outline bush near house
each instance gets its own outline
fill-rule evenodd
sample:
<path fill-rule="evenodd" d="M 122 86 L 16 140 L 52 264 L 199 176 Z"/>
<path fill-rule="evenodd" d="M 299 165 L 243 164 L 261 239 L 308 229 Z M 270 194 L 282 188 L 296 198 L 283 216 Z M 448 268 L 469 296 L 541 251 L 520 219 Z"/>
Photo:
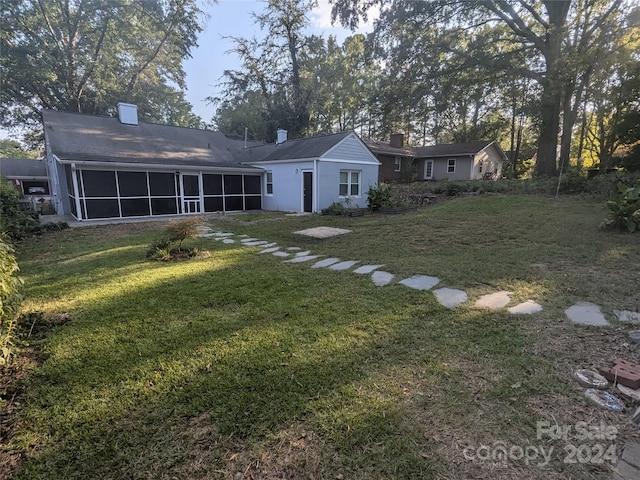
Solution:
<path fill-rule="evenodd" d="M 614 228 L 631 232 L 640 231 L 640 181 L 636 186 L 630 187 L 622 183 L 618 183 L 618 193 L 605 203 L 611 214 L 611 218 L 604 222 L 604 226 L 610 228 Z"/>
<path fill-rule="evenodd" d="M 5 366 L 8 362 L 12 352 L 13 338 L 13 333 L 16 326 L 17 314 L 23 298 L 20 292 L 21 280 L 16 274 L 19 270 L 15 255 L 15 251 L 6 238 L 0 235 L 0 366 Z"/>
<path fill-rule="evenodd" d="M 38 229 L 38 221 L 31 215 L 23 210 L 21 203 L 21 194 L 4 178 L 0 176 L 0 232 L 5 234 L 12 240 L 18 240 Z"/>

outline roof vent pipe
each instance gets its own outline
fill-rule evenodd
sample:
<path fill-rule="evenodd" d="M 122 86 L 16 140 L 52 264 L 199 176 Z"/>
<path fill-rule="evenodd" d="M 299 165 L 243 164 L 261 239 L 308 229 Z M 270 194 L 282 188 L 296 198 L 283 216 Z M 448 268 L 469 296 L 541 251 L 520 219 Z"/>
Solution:
<path fill-rule="evenodd" d="M 117 107 L 118 109 L 118 115 L 119 119 L 122 124 L 131 125 L 138 125 L 137 105 L 132 104 L 122 103 L 118 103 Z"/>
<path fill-rule="evenodd" d="M 288 131 L 283 129 L 278 129 L 277 132 L 277 140 L 276 144 L 281 144 L 286 142 L 287 141 Z"/>

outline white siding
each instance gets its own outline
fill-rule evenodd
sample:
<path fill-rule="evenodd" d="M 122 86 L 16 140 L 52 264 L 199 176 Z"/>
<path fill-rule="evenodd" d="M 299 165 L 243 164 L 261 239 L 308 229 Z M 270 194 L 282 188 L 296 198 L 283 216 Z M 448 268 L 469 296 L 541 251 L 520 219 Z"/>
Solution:
<path fill-rule="evenodd" d="M 340 197 L 339 193 L 340 173 L 341 170 L 361 171 L 360 178 L 360 195 L 356 197 L 351 197 L 351 205 L 363 208 L 367 208 L 367 193 L 370 187 L 377 187 L 378 171 L 378 165 L 372 165 L 356 163 L 348 163 L 324 161 L 318 163 L 319 176 L 318 185 L 319 185 L 318 206 L 318 211 L 328 207 L 334 202 L 343 203 L 345 199 Z"/>
<path fill-rule="evenodd" d="M 262 208 L 266 210 L 296 212 L 303 212 L 302 197 L 302 171 L 313 171 L 313 161 L 310 162 L 303 162 L 261 165 L 264 169 L 272 172 L 273 186 L 273 195 L 265 195 L 266 191 L 264 188 L 264 177 L 263 182 Z M 314 180 L 314 189 L 315 187 L 315 178 Z"/>
<path fill-rule="evenodd" d="M 346 138 L 341 142 L 323 155 L 322 158 L 336 160 L 372 163 L 378 164 L 378 161 L 362 143 L 362 142 L 353 135 Z"/>

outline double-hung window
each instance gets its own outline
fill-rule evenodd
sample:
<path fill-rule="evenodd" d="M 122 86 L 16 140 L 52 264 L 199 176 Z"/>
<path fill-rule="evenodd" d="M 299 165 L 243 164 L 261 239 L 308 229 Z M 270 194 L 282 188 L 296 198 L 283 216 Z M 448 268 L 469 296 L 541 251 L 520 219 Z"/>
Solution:
<path fill-rule="evenodd" d="M 266 188 L 265 190 L 267 195 L 272 195 L 273 193 L 273 178 L 272 173 L 273 172 L 270 171 L 266 172 Z"/>
<path fill-rule="evenodd" d="M 457 159 L 448 159 L 447 168 L 447 173 L 453 173 L 455 172 L 456 160 Z"/>
<path fill-rule="evenodd" d="M 397 156 L 395 157 L 394 166 L 394 172 L 399 172 L 401 171 L 401 167 L 402 161 L 401 157 Z"/>
<path fill-rule="evenodd" d="M 360 196 L 360 171 L 344 170 L 340 172 L 339 196 L 343 197 L 356 197 Z"/>

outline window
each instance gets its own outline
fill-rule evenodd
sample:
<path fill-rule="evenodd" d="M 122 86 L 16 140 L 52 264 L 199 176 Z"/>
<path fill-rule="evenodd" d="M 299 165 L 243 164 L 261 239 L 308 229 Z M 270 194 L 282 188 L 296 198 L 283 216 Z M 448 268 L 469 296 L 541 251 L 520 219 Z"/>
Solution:
<path fill-rule="evenodd" d="M 266 173 L 266 194 L 268 195 L 272 195 L 273 193 L 273 180 L 272 171 L 271 173 L 270 171 Z"/>
<path fill-rule="evenodd" d="M 360 171 L 341 171 L 340 174 L 339 195 L 343 197 L 352 196 L 356 196 L 356 197 L 360 195 Z"/>
<path fill-rule="evenodd" d="M 395 157 L 395 163 L 394 172 L 400 172 L 401 170 L 401 163 L 402 165 L 401 157 Z"/>
<path fill-rule="evenodd" d="M 453 173 L 455 172 L 456 160 L 454 159 L 450 159 L 448 160 L 447 169 L 447 173 Z"/>
<path fill-rule="evenodd" d="M 483 171 L 483 162 L 484 161 L 480 160 L 479 165 L 479 173 L 482 173 Z"/>

